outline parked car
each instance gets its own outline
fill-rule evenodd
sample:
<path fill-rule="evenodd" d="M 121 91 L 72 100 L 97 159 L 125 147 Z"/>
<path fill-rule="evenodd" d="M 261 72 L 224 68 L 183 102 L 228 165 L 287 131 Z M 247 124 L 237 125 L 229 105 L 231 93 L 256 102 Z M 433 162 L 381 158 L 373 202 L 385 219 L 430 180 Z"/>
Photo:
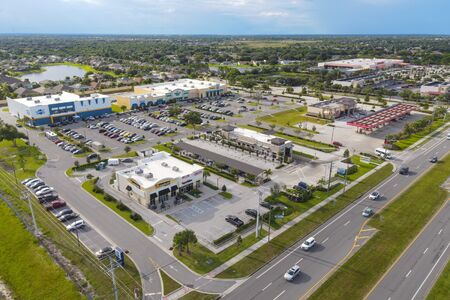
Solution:
<path fill-rule="evenodd" d="M 66 203 L 62 200 L 56 200 L 54 201 L 53 201 L 47 205 L 45 206 L 48 210 L 53 209 L 61 208 L 62 207 L 66 206 Z"/>
<path fill-rule="evenodd" d="M 246 214 L 254 218 L 258 217 L 257 216 L 257 210 L 255 209 L 247 209 L 245 210 L 245 214 Z"/>
<path fill-rule="evenodd" d="M 316 243 L 315 238 L 313 237 L 311 237 L 309 238 L 302 243 L 301 248 L 302 250 L 306 250 L 307 251 L 313 247 Z"/>
<path fill-rule="evenodd" d="M 53 201 L 58 199 L 58 195 L 53 193 L 51 194 L 50 194 L 39 197 L 38 198 L 39 203 L 44 203 Z"/>
<path fill-rule="evenodd" d="M 369 207 L 367 207 L 363 210 L 362 215 L 362 216 L 367 217 L 369 217 L 373 215 L 374 213 L 373 209 Z"/>
<path fill-rule="evenodd" d="M 39 196 L 43 195 L 48 194 L 54 191 L 54 188 L 50 187 L 45 187 L 47 188 L 44 188 L 40 190 L 37 192 L 36 193 L 37 196 Z"/>
<path fill-rule="evenodd" d="M 231 224 L 237 227 L 239 227 L 243 225 L 245 223 L 237 217 L 235 216 L 229 215 L 225 217 L 225 220 Z"/>
<path fill-rule="evenodd" d="M 114 253 L 115 250 L 112 247 L 108 246 L 97 251 L 95 254 L 99 260 L 100 259 L 101 259 L 113 253 Z"/>
<path fill-rule="evenodd" d="M 371 199 L 372 200 L 376 200 L 380 197 L 380 193 L 377 191 L 375 191 L 373 192 L 369 195 L 370 200 Z"/>
<path fill-rule="evenodd" d="M 260 203 L 261 206 L 271 210 L 275 207 L 274 206 L 268 202 L 263 201 L 263 202 Z"/>
<path fill-rule="evenodd" d="M 284 278 L 288 281 L 291 281 L 295 279 L 300 273 L 300 267 L 298 265 L 294 265 L 284 274 Z"/>
<path fill-rule="evenodd" d="M 70 214 L 66 214 L 59 217 L 58 218 L 59 221 L 64 222 L 77 218 L 79 215 L 75 213 L 68 213 Z"/>
<path fill-rule="evenodd" d="M 21 181 L 21 185 L 22 183 L 24 185 L 32 180 L 36 179 L 34 178 L 28 178 L 26 179 Z"/>
<path fill-rule="evenodd" d="M 334 146 L 341 147 L 343 146 L 343 144 L 337 141 L 333 141 L 332 143 Z"/>
<path fill-rule="evenodd" d="M 58 212 L 58 213 L 54 216 L 58 218 L 65 215 L 73 213 L 72 209 L 68 208 L 64 209 Z"/>
<path fill-rule="evenodd" d="M 85 224 L 84 220 L 80 220 L 82 219 L 78 220 L 66 226 L 66 229 L 69 231 L 71 231 L 83 228 L 85 225 Z"/>

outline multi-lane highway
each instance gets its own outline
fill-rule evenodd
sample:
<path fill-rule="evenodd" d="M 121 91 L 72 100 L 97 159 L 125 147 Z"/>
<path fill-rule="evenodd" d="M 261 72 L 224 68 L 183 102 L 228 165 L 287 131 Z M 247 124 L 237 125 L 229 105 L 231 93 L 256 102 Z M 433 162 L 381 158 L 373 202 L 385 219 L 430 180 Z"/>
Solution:
<path fill-rule="evenodd" d="M 443 156 L 450 150 L 450 142 L 445 139 L 444 135 L 440 134 L 429 141 L 424 145 L 414 151 L 407 151 L 397 156 L 393 161 L 397 167 L 402 164 L 410 166 L 410 174 L 406 176 L 396 173 L 374 189 L 382 193 L 382 198 L 376 201 L 368 199 L 368 195 L 374 190 L 370 191 L 345 210 L 321 226 L 311 234 L 318 243 L 316 247 L 307 252 L 300 249 L 300 245 L 303 241 L 297 243 L 256 273 L 237 288 L 226 295 L 225 299 L 263 299 L 276 300 L 305 298 L 311 294 L 325 279 L 331 273 L 367 240 L 374 231 L 370 228 L 362 227 L 366 219 L 361 214 L 362 210 L 368 206 L 372 207 L 375 211 L 379 210 L 403 191 L 417 178 L 433 165 L 428 161 L 432 155 Z M 284 273 L 295 264 L 299 264 L 302 273 L 292 282 L 287 282 L 283 277 Z"/>
<path fill-rule="evenodd" d="M 445 266 L 450 256 L 450 203 L 448 200 L 445 205 L 441 209 L 424 229 L 414 242 L 393 266 L 367 298 L 370 300 L 406 300 L 425 299 L 433 284 Z"/>

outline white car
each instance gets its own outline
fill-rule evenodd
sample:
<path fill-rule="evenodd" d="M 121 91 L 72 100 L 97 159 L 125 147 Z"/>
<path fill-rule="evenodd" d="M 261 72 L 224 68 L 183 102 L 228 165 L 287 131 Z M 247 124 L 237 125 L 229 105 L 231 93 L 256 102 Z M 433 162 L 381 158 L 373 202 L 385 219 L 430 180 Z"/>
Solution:
<path fill-rule="evenodd" d="M 29 181 L 26 183 L 25 182 L 25 186 L 30 187 L 34 184 L 38 182 L 41 182 L 41 180 L 37 178 L 35 179 L 33 179 Z"/>
<path fill-rule="evenodd" d="M 369 198 L 372 200 L 378 200 L 376 199 L 380 198 L 381 195 L 380 194 L 378 191 L 375 191 L 373 192 L 369 195 Z"/>
<path fill-rule="evenodd" d="M 301 248 L 302 250 L 306 250 L 306 251 L 312 248 L 316 243 L 315 239 L 313 238 L 315 237 L 311 237 L 309 238 L 305 241 L 302 243 Z"/>
<path fill-rule="evenodd" d="M 298 265 L 294 265 L 284 274 L 284 278 L 288 281 L 291 281 L 295 279 L 300 273 L 300 267 Z"/>
<path fill-rule="evenodd" d="M 68 231 L 72 231 L 78 229 L 79 229 L 85 226 L 84 220 L 78 220 L 66 226 L 66 228 Z"/>
<path fill-rule="evenodd" d="M 21 180 L 21 184 L 23 184 L 24 185 L 32 180 L 36 179 L 34 178 L 28 178 L 26 179 L 22 181 Z"/>
<path fill-rule="evenodd" d="M 48 188 L 44 188 L 40 190 L 37 192 L 36 193 L 37 197 L 38 196 L 54 191 L 54 188 L 50 187 L 46 187 Z"/>

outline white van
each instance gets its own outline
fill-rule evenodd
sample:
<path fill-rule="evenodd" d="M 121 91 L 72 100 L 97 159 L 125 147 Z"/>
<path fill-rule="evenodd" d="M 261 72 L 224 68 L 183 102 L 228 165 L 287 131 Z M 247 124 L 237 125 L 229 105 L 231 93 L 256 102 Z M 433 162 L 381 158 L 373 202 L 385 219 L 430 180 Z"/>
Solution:
<path fill-rule="evenodd" d="M 120 162 L 119 159 L 108 159 L 108 165 L 111 166 L 115 166 L 119 165 Z"/>
<path fill-rule="evenodd" d="M 389 150 L 382 148 L 376 148 L 375 150 L 375 154 L 378 156 L 383 157 L 387 159 L 391 159 L 392 157 L 392 156 Z"/>
<path fill-rule="evenodd" d="M 447 135 L 447 140 L 450 140 L 450 131 Z"/>

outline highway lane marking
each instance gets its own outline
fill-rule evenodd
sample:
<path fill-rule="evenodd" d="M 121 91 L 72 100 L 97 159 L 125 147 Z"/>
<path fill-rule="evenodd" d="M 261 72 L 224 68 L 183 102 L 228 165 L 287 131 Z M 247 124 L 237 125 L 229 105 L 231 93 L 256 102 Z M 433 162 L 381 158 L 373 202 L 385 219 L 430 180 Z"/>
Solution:
<path fill-rule="evenodd" d="M 426 248 L 423 253 L 424 255 L 428 250 L 429 248 Z"/>
<path fill-rule="evenodd" d="M 392 186 L 394 187 L 398 186 L 398 183 L 397 183 Z"/>
<path fill-rule="evenodd" d="M 301 258 L 295 263 L 297 264 L 303 260 L 303 258 Z"/>
<path fill-rule="evenodd" d="M 442 233 L 443 229 L 440 229 L 439 233 L 438 231 L 438 235 L 440 235 Z"/>
<path fill-rule="evenodd" d="M 280 296 L 284 294 L 286 290 L 284 290 L 274 298 L 272 299 L 274 300 L 278 299 Z"/>
<path fill-rule="evenodd" d="M 408 278 L 412 272 L 412 270 L 409 270 L 409 271 L 406 275 L 405 277 Z"/>
<path fill-rule="evenodd" d="M 175 271 L 178 272 L 178 268 L 177 270 L 174 266 L 170 265 L 169 264 L 169 268 L 170 268 Z"/>
<path fill-rule="evenodd" d="M 350 223 L 350 220 L 348 221 L 343 225 L 346 226 Z"/>
<path fill-rule="evenodd" d="M 265 286 L 262 290 L 263 291 L 267 289 L 268 287 L 272 285 L 272 282 L 271 282 Z"/>
<path fill-rule="evenodd" d="M 449 242 L 446 247 L 445 249 L 439 257 L 438 259 L 433 266 L 425 278 L 422 282 L 417 290 L 411 299 L 412 300 L 414 300 L 425 283 L 428 279 L 431 274 L 434 270 L 437 265 L 446 252 L 450 246 L 450 242 Z"/>
<path fill-rule="evenodd" d="M 329 237 L 326 238 L 326 239 L 322 241 L 322 243 L 326 243 L 329 239 Z"/>

